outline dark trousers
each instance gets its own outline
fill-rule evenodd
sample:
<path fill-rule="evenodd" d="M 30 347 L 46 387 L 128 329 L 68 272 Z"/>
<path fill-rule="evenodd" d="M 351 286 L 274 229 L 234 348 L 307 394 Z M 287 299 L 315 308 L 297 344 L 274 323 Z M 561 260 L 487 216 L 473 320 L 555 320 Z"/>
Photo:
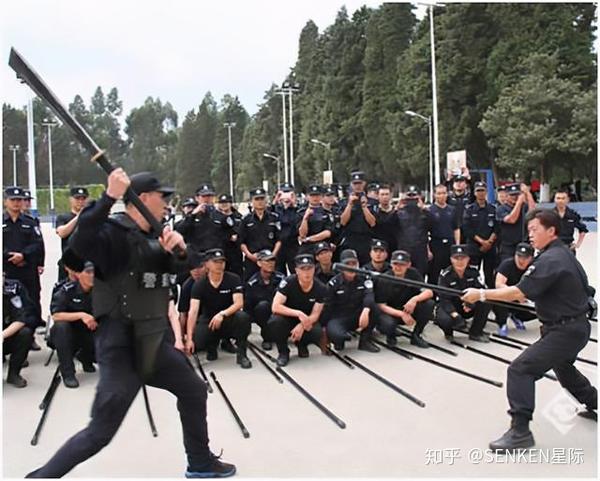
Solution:
<path fill-rule="evenodd" d="M 499 252 L 499 262 L 500 262 L 508 258 L 513 258 L 514 255 L 516 250 L 516 245 L 518 244 L 511 244 L 503 243 L 500 245 Z"/>
<path fill-rule="evenodd" d="M 287 341 L 293 328 L 300 322 L 298 318 L 276 315 L 272 315 L 268 322 L 271 338 L 276 344 L 279 352 L 289 352 Z M 321 326 L 317 321 L 310 331 L 305 331 L 298 344 L 307 346 L 312 343 L 318 345 L 321 335 L 322 330 Z"/>
<path fill-rule="evenodd" d="M 417 303 L 416 307 L 411 316 L 415 319 L 416 323 L 413 329 L 413 334 L 420 335 L 423 331 L 429 321 L 433 319 L 434 304 L 433 300 L 429 300 Z M 397 334 L 396 329 L 398 325 L 404 325 L 405 323 L 401 319 L 382 312 L 378 307 L 375 312 L 378 311 L 377 328 L 381 333 L 387 336 L 396 336 Z"/>
<path fill-rule="evenodd" d="M 338 246 L 336 252 L 340 253 L 346 249 L 352 249 L 356 251 L 359 259 L 359 265 L 363 265 L 370 262 L 370 244 L 372 237 L 368 234 L 363 235 L 346 235 L 342 245 Z"/>
<path fill-rule="evenodd" d="M 40 278 L 37 272 L 37 267 L 32 269 L 30 268 L 16 269 L 11 272 L 10 278 L 18 279 L 23 284 L 27 291 L 32 302 L 37 324 L 37 326 L 43 325 L 40 297 L 41 289 Z M 6 277 L 9 277 L 8 272 Z"/>
<path fill-rule="evenodd" d="M 353 313 L 335 313 L 328 322 L 326 328 L 328 338 L 336 345 L 340 344 L 343 345 L 344 341 L 350 340 L 351 338 L 347 331 L 353 331 L 357 329 L 359 324 L 359 319 L 362 309 L 360 311 Z M 367 328 L 361 331 L 361 335 L 367 335 L 371 333 L 375 325 L 376 316 L 370 312 L 369 319 L 369 323 Z"/>
<path fill-rule="evenodd" d="M 243 265 L 244 268 L 243 279 L 244 282 L 248 281 L 250 277 L 254 274 L 259 271 L 259 268 L 257 264 L 246 258 L 244 258 Z"/>
<path fill-rule="evenodd" d="M 433 255 L 433 259 L 429 263 L 428 282 L 434 284 L 438 284 L 440 271 L 450 266 L 450 248 L 453 242 L 447 239 L 432 239 L 430 243 L 430 249 Z"/>
<path fill-rule="evenodd" d="M 94 359 L 94 349 L 93 332 L 88 329 L 82 321 L 69 322 L 65 321 L 56 321 L 51 328 L 51 342 L 57 352 L 61 374 L 68 377 L 75 375 L 75 368 L 73 360 L 74 354 L 79 351 L 78 358 L 85 363 L 91 363 Z"/>
<path fill-rule="evenodd" d="M 243 273 L 243 265 L 242 254 L 239 247 L 235 243 L 227 242 L 225 245 L 224 251 L 227 261 L 226 270 L 235 274 L 242 277 Z"/>
<path fill-rule="evenodd" d="M 461 305 L 457 304 L 454 305 L 455 311 L 459 313 L 464 319 L 474 318 L 469 331 L 469 335 L 481 335 L 487 322 L 489 313 L 491 308 L 490 305 L 477 302 L 468 313 L 466 312 Z M 451 334 L 456 324 L 456 320 L 451 317 L 449 312 L 447 312 L 439 305 L 436 312 L 436 322 L 445 334 Z"/>
<path fill-rule="evenodd" d="M 272 314 L 271 310 L 272 302 L 264 300 L 259 302 L 254 306 L 248 309 L 248 314 L 250 315 L 252 322 L 256 323 L 261 329 L 261 335 L 264 341 L 271 342 L 269 334 L 268 323 L 269 319 Z"/>
<path fill-rule="evenodd" d="M 422 276 L 426 276 L 428 268 L 427 244 L 413 246 L 403 249 L 410 253 L 412 266 L 420 272 Z"/>
<path fill-rule="evenodd" d="M 244 353 L 247 346 L 247 339 L 251 329 L 250 315 L 242 311 L 237 311 L 234 315 L 225 317 L 219 329 L 210 331 L 209 326 L 210 318 L 201 316 L 198 320 L 194 335 L 194 343 L 197 350 L 216 349 L 221 339 L 235 339 L 239 350 Z"/>
<path fill-rule="evenodd" d="M 278 272 L 285 274 L 288 272 L 291 274 L 294 273 L 295 265 L 294 259 L 298 252 L 299 246 L 296 238 L 293 241 L 282 243 L 280 251 L 278 253 L 276 261 L 276 268 Z"/>
<path fill-rule="evenodd" d="M 469 244 L 470 261 L 470 265 L 476 266 L 478 270 L 483 262 L 483 267 L 485 282 L 488 288 L 492 289 L 495 288 L 495 276 L 494 272 L 498 264 L 498 260 L 497 249 L 495 245 L 488 251 L 484 253 L 479 250 L 479 244 Z"/>
<path fill-rule="evenodd" d="M 92 408 L 91 420 L 88 426 L 68 440 L 45 465 L 31 473 L 26 477 L 46 478 L 62 477 L 77 465 L 94 455 L 110 442 L 120 426 L 130 406 L 141 387 L 142 382 L 134 367 L 134 355 L 132 346 L 106 342 L 101 336 L 96 336 L 96 344 L 99 366 L 99 380 Z M 194 371 L 183 353 L 173 348 L 173 337 L 167 333 L 159 348 L 156 364 L 156 369 L 148 384 L 169 391 L 177 397 L 177 405 L 183 432 L 183 440 L 190 467 L 205 466 L 209 461 L 209 453 L 206 414 L 207 393 L 205 384 Z"/>
<path fill-rule="evenodd" d="M 33 332 L 28 326 L 23 326 L 18 332 L 3 341 L 3 354 L 11 354 L 9 362 L 9 375 L 17 375 L 19 374 L 24 362 L 27 358 L 33 339 Z"/>
<path fill-rule="evenodd" d="M 537 318 L 536 314 L 516 309 L 510 309 L 503 307 L 498 306 L 494 306 L 493 309 L 496 319 L 496 321 L 500 327 L 506 324 L 509 313 L 519 320 L 523 322 L 529 321 L 533 320 Z"/>
<path fill-rule="evenodd" d="M 581 403 L 593 409 L 597 409 L 597 390 L 590 383 L 574 366 L 576 356 L 588 342 L 590 334 L 590 323 L 583 318 L 565 325 L 543 326 L 541 338 L 520 354 L 510 365 L 507 372 L 507 394 L 510 407 L 508 413 L 514 416 L 531 419 L 535 406 L 535 382 L 543 376 L 548 370 L 553 369 L 561 385 Z"/>

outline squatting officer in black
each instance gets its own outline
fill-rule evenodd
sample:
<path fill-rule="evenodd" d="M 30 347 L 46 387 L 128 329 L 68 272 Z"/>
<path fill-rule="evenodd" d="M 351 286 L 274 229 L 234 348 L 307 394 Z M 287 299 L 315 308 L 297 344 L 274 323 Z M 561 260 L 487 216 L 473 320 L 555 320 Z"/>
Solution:
<path fill-rule="evenodd" d="M 509 412 L 512 418 L 511 428 L 500 438 L 489 443 L 492 450 L 511 450 L 519 448 L 528 448 L 534 445 L 534 439 L 529 427 L 535 405 L 535 382 L 551 368 L 562 386 L 578 401 L 588 408 L 581 414 L 585 417 L 595 417 L 597 406 L 597 390 L 574 365 L 576 357 L 589 341 L 591 327 L 587 317 L 590 288 L 584 269 L 559 238 L 560 219 L 556 212 L 546 209 L 534 209 L 527 214 L 527 226 L 530 242 L 540 252 L 517 285 L 493 290 L 468 289 L 462 299 L 465 303 L 480 300 L 522 301 L 529 299 L 535 302 L 536 313 L 542 325 L 540 339 L 525 350 L 508 366 L 507 379 L 507 394 L 510 407 Z"/>
<path fill-rule="evenodd" d="M 260 270 L 256 273 L 246 282 L 244 292 L 244 311 L 250 315 L 252 321 L 259 325 L 261 329 L 261 335 L 263 339 L 262 348 L 266 350 L 272 349 L 272 342 L 270 339 L 267 325 L 268 321 L 272 314 L 272 303 L 276 290 L 280 283 L 285 277 L 283 274 L 275 270 L 276 262 L 276 257 L 270 250 L 267 249 L 257 252 L 258 265 Z"/>
<path fill-rule="evenodd" d="M 163 218 L 166 205 L 165 197 L 172 193 L 173 189 L 162 187 L 157 179 L 149 173 L 134 174 L 131 178 L 119 167 L 109 175 L 107 191 L 80 214 L 78 226 L 70 242 L 76 254 L 95 263 L 95 277 L 93 295 L 93 311 L 99 327 L 96 331 L 96 357 L 100 367 L 100 377 L 88 426 L 67 441 L 45 465 L 31 473 L 27 477 L 52 478 L 62 476 L 106 446 L 115 434 L 143 383 L 168 390 L 176 396 L 188 465 L 186 477 L 223 477 L 235 474 L 235 466 L 222 462 L 209 451 L 206 415 L 206 386 L 194 371 L 183 353 L 175 349 L 168 318 L 170 288 L 169 273 L 186 268 L 185 260 L 170 254 L 176 247 L 185 253 L 186 245 L 179 233 L 165 229 L 157 241 L 149 234 L 151 226 L 127 198 L 125 212 L 109 217 L 111 208 L 130 186 L 157 221 Z"/>
<path fill-rule="evenodd" d="M 373 281 L 364 276 L 351 272 L 343 271 L 328 282 L 329 295 L 323 316 L 327 318 L 326 327 L 328 337 L 333 343 L 336 350 L 343 350 L 345 341 L 349 341 L 351 337 L 348 331 L 358 330 L 360 332 L 359 349 L 370 352 L 379 352 L 379 348 L 371 341 L 373 329 L 375 325 L 376 316 L 370 312 L 374 307 Z M 355 268 L 359 267 L 358 257 L 355 251 L 349 249 L 341 252 L 340 257 L 340 263 Z"/>
<path fill-rule="evenodd" d="M 324 284 L 326 284 L 337 274 L 333 269 L 333 252 L 331 244 L 328 242 L 324 241 L 317 244 L 314 249 L 314 253 L 316 261 L 315 277 Z"/>
<path fill-rule="evenodd" d="M 382 273 L 388 271 L 391 267 L 390 263 L 387 261 L 388 257 L 388 245 L 386 241 L 379 239 L 372 239 L 371 244 L 370 257 L 371 261 L 363 266 L 361 267 L 366 270 Z"/>

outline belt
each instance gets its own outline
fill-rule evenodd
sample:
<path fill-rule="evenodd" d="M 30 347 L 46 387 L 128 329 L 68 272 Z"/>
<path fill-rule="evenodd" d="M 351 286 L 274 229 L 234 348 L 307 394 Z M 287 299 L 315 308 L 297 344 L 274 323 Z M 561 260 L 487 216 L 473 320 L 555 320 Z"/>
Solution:
<path fill-rule="evenodd" d="M 541 321 L 543 325 L 548 326 L 566 325 L 574 322 L 587 320 L 587 317 L 585 313 L 575 316 L 567 317 L 563 317 L 557 320 L 549 321 Z"/>
<path fill-rule="evenodd" d="M 443 242 L 441 243 L 445 244 L 449 243 L 452 239 L 448 238 L 432 238 L 431 241 L 434 242 L 432 241 Z"/>

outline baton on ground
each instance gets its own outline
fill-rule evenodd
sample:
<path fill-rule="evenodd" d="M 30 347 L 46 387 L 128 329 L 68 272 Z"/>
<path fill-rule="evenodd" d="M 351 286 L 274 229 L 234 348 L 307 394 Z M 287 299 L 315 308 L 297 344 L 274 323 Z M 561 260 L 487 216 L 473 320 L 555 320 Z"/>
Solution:
<path fill-rule="evenodd" d="M 329 346 L 326 346 L 326 351 L 330 353 L 334 358 L 338 360 L 347 367 L 351 369 L 354 369 L 355 367 L 350 361 L 345 359 L 345 356 L 343 357 L 337 352 L 333 349 L 332 350 L 331 345 L 327 345 Z"/>
<path fill-rule="evenodd" d="M 49 411 L 50 406 L 56 391 L 61 382 L 61 378 L 58 366 L 52 379 L 48 390 L 40 406 L 43 411 L 33 436 L 31 440 L 31 445 L 35 446 L 37 445 L 46 419 Z"/>
<path fill-rule="evenodd" d="M 193 353 L 193 355 L 196 361 L 200 374 L 206 385 L 207 390 L 209 393 L 213 393 L 213 390 L 211 385 L 203 369 L 199 358 L 197 354 L 198 353 Z"/>
<path fill-rule="evenodd" d="M 277 360 L 271 355 L 255 344 L 249 341 L 248 340 L 248 345 L 271 361 L 271 362 L 276 363 Z"/>
<path fill-rule="evenodd" d="M 211 371 L 209 374 L 223 398 L 235 419 L 242 433 L 244 438 L 249 438 L 250 434 L 227 396 L 216 377 L 215 373 Z"/>
<path fill-rule="evenodd" d="M 158 435 L 157 431 L 151 410 L 149 402 L 149 400 L 147 392 L 146 385 L 142 385 L 142 389 L 145 405 L 145 407 L 147 414 L 151 430 L 153 437 L 157 437 Z"/>
<path fill-rule="evenodd" d="M 429 342 L 431 341 L 426 341 L 430 347 L 444 353 L 454 356 L 459 356 L 456 352 L 439 345 Z M 402 336 L 410 338 L 411 336 L 412 338 L 412 331 L 411 331 L 400 326 L 397 326 L 398 333 Z"/>
<path fill-rule="evenodd" d="M 256 358 L 267 370 L 279 383 L 283 383 L 283 379 L 279 376 L 271 366 L 269 366 L 253 345 L 249 344 L 248 346 Z"/>

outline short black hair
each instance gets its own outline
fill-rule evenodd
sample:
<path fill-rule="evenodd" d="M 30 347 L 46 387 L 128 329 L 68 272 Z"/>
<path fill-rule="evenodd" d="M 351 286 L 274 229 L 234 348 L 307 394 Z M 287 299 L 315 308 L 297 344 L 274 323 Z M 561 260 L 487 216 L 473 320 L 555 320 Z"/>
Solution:
<path fill-rule="evenodd" d="M 444 189 L 448 190 L 448 188 L 446 184 L 440 183 L 436 185 L 435 184 L 434 191 L 439 188 L 446 188 Z"/>
<path fill-rule="evenodd" d="M 565 194 L 570 195 L 570 191 L 563 187 L 560 188 L 555 191 L 555 195 L 560 193 L 561 194 Z"/>
<path fill-rule="evenodd" d="M 555 227 L 555 234 L 558 236 L 560 233 L 560 218 L 557 212 L 550 209 L 536 208 L 526 214 L 526 222 L 528 223 L 534 219 L 538 219 L 538 220 L 547 230 L 551 227 Z"/>

